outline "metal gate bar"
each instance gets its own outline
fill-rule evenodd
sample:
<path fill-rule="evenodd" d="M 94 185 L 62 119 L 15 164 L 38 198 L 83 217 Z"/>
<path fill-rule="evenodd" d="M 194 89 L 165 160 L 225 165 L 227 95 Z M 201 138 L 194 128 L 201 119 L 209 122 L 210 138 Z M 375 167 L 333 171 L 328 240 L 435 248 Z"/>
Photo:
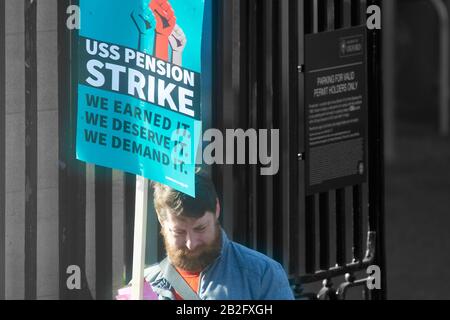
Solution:
<path fill-rule="evenodd" d="M 270 129 L 273 121 L 273 116 L 272 112 L 274 100 L 272 90 L 269 89 L 273 87 L 273 65 L 272 61 L 273 51 L 273 33 L 272 29 L 273 21 L 273 10 L 274 2 L 271 0 L 263 0 L 262 8 L 258 5 L 257 24 L 257 39 L 256 43 L 260 45 L 257 57 L 259 74 L 257 78 L 263 81 L 256 81 L 257 91 L 256 99 L 258 99 L 257 106 L 259 117 L 258 121 L 262 123 L 264 129 Z M 273 254 L 273 234 L 272 230 L 273 218 L 270 212 L 274 211 L 274 205 L 272 197 L 270 196 L 273 192 L 273 177 L 267 177 L 258 182 L 259 188 L 257 192 L 259 193 L 259 215 L 257 237 L 257 248 L 259 251 L 266 252 L 271 255 Z"/>
<path fill-rule="evenodd" d="M 364 228 L 363 223 L 363 185 L 356 185 L 352 187 L 353 205 L 353 261 L 362 261 L 363 257 L 363 232 Z M 354 0 L 348 1 L 351 6 L 351 13 L 349 17 L 351 25 L 354 26 L 364 24 L 363 15 L 361 15 L 361 2 Z"/>
<path fill-rule="evenodd" d="M 76 32 L 67 29 L 66 23 L 67 15 L 67 8 L 71 5 L 79 5 L 78 0 L 59 0 L 58 5 L 58 46 L 59 108 L 58 116 L 59 120 L 59 291 L 60 299 L 67 300 L 92 299 L 86 277 L 85 266 L 86 244 L 86 165 L 75 159 L 76 149 L 77 90 L 75 85 L 77 77 L 77 59 L 76 55 L 78 46 Z M 67 283 L 68 276 L 67 271 L 69 266 L 75 266 L 79 268 L 81 273 L 81 290 L 69 290 Z"/>
<path fill-rule="evenodd" d="M 361 186 L 353 186 L 353 261 L 362 261 L 363 256 L 362 247 L 363 238 L 362 233 L 363 228 L 362 221 L 362 197 Z"/>
<path fill-rule="evenodd" d="M 347 257 L 346 250 L 346 223 L 345 219 L 346 205 L 345 199 L 346 193 L 345 188 L 336 190 L 336 266 L 344 266 L 346 262 Z"/>
<path fill-rule="evenodd" d="M 281 192 L 277 200 L 281 203 L 281 212 L 276 215 L 280 220 L 279 227 L 274 230 L 279 236 L 280 241 L 276 249 L 282 251 L 279 256 L 275 256 L 287 269 L 290 264 L 290 244 L 289 240 L 294 230 L 294 225 L 290 226 L 290 217 L 294 214 L 298 214 L 295 210 L 296 194 L 296 185 L 297 179 L 296 166 L 297 158 L 294 152 L 285 152 L 292 149 L 292 147 L 295 143 L 297 136 L 296 131 L 297 119 L 295 111 L 292 107 L 292 77 L 293 66 L 292 63 L 291 44 L 294 44 L 292 37 L 290 23 L 291 1 L 279 1 L 279 32 L 278 39 L 280 39 L 278 49 L 281 53 L 279 57 L 280 63 L 278 67 L 279 73 L 279 94 L 278 101 L 281 103 L 276 107 L 280 112 L 278 120 L 275 124 L 275 128 L 280 128 L 281 134 L 280 133 L 281 141 L 280 146 L 282 151 L 280 155 L 280 172 L 277 174 L 280 179 L 278 188 Z"/>
<path fill-rule="evenodd" d="M 6 133 L 5 129 L 6 107 L 6 100 L 5 96 L 6 92 L 5 74 L 6 70 L 5 36 L 6 32 L 5 27 L 5 0 L 0 0 L 0 138 L 1 136 L 0 143 L 0 300 L 5 300 L 5 289 L 6 285 L 5 281 L 6 263 L 6 254 L 5 250 L 6 246 L 6 236 L 5 217 L 6 213 L 5 202 L 5 144 L 5 139 Z"/>
<path fill-rule="evenodd" d="M 298 182 L 303 180 L 303 172 L 301 168 L 299 156 L 303 139 L 303 115 L 300 107 L 303 100 L 300 96 L 298 91 L 300 79 L 299 66 L 299 61 L 303 61 L 303 51 L 298 44 L 304 35 L 303 28 L 303 21 L 299 21 L 298 14 L 304 10 L 302 1 L 290 1 L 289 14 L 289 23 L 290 27 L 289 32 L 290 36 L 289 47 L 289 79 L 290 87 L 290 117 L 291 121 L 290 128 L 291 136 L 290 151 L 290 168 L 291 174 L 289 184 L 291 203 L 289 211 L 289 258 L 287 266 L 289 275 L 294 275 L 302 273 L 303 257 L 304 252 L 301 247 L 302 243 L 302 235 L 301 231 L 303 223 L 300 212 L 302 206 L 299 200 L 304 191 L 300 186 Z"/>
<path fill-rule="evenodd" d="M 306 196 L 305 203 L 305 243 L 306 247 L 305 254 L 306 274 L 313 274 L 316 270 L 316 207 L 315 203 L 316 203 L 315 195 Z M 314 32 L 314 30 L 317 30 L 317 23 L 315 18 L 317 10 L 317 1 L 310 1 L 306 0 L 305 3 L 305 8 L 303 17 L 305 22 L 305 34 Z M 303 91 L 304 87 L 300 88 L 300 90 Z"/>
<path fill-rule="evenodd" d="M 239 74 L 239 80 L 238 103 L 235 107 L 233 121 L 233 125 L 226 128 L 243 128 L 244 130 L 248 127 L 249 123 L 250 100 L 251 94 L 249 90 L 250 86 L 250 67 L 248 58 L 248 54 L 251 47 L 250 43 L 251 39 L 249 35 L 250 1 L 239 1 L 237 7 L 239 14 L 236 18 L 236 22 L 239 29 L 238 35 L 240 44 L 238 57 L 240 62 Z M 233 167 L 235 174 L 233 181 L 234 187 L 238 192 L 237 197 L 239 201 L 234 202 L 233 212 L 239 210 L 237 204 L 239 203 L 240 210 L 244 210 L 247 215 L 234 215 L 233 236 L 236 241 L 244 243 L 250 243 L 251 235 L 250 222 L 250 218 L 252 214 L 250 206 L 250 198 L 251 194 L 249 174 L 247 165 L 240 165 Z M 234 153 L 234 163 L 237 163 L 237 155 Z M 247 104 L 247 108 L 242 108 L 243 104 Z M 247 194 L 250 196 L 243 196 Z"/>
<path fill-rule="evenodd" d="M 440 90 L 439 97 L 439 126 L 440 134 L 444 136 L 449 136 L 449 120 L 450 122 L 449 99 L 450 95 L 449 90 L 449 85 L 450 77 L 449 72 L 450 60 L 450 43 L 449 41 L 450 31 L 449 12 L 444 0 L 431 0 L 430 2 L 435 10 L 439 20 L 440 31 L 439 50 L 440 53 L 439 58 L 440 62 L 439 73 L 440 73 L 439 78 Z"/>
<path fill-rule="evenodd" d="M 248 63 L 247 82 L 248 89 L 244 91 L 248 92 L 248 112 L 248 118 L 246 126 L 248 128 L 253 128 L 258 127 L 258 122 L 257 93 L 256 89 L 257 79 L 257 74 L 260 62 L 256 55 L 259 37 L 257 34 L 257 3 L 253 0 L 243 1 L 243 5 L 247 4 L 247 8 L 248 16 L 246 38 L 244 42 L 248 43 L 247 58 Z M 246 173 L 248 177 L 248 187 L 251 192 L 249 195 L 248 206 L 249 211 L 248 220 L 248 232 L 247 243 L 253 247 L 257 247 L 256 236 L 257 238 L 258 211 L 258 200 L 260 195 L 258 191 L 258 178 L 256 174 L 256 166 L 246 166 Z M 246 162 L 247 164 L 250 157 L 247 157 Z"/>
<path fill-rule="evenodd" d="M 319 239 L 320 247 L 320 257 L 319 261 L 320 261 L 319 265 L 321 270 L 328 270 L 330 266 L 330 227 L 329 214 L 330 216 L 329 207 L 329 196 L 328 192 L 319 194 L 319 219 L 320 241 Z"/>
<path fill-rule="evenodd" d="M 133 244 L 134 222 L 135 200 L 135 196 L 136 176 L 134 175 L 125 173 L 124 176 L 125 181 L 124 200 L 124 274 L 125 282 L 128 283 L 131 281 L 132 277 L 133 251 Z"/>
<path fill-rule="evenodd" d="M 293 86 L 296 98 L 294 102 L 294 108 L 297 108 L 297 140 L 294 146 L 294 156 L 296 157 L 297 177 L 297 191 L 294 195 L 297 203 L 297 212 L 294 214 L 298 216 L 298 224 L 296 230 L 296 246 L 298 254 L 298 258 L 296 262 L 298 266 L 292 278 L 296 275 L 303 274 L 306 272 L 308 261 L 305 261 L 305 256 L 308 255 L 308 244 L 304 241 L 305 235 L 310 228 L 305 223 L 308 210 L 307 207 L 308 199 L 305 195 L 305 185 L 299 181 L 305 181 L 304 158 L 303 154 L 305 137 L 305 116 L 303 111 L 305 98 L 304 85 L 305 84 L 302 72 L 304 68 L 305 58 L 305 36 L 307 28 L 308 5 L 309 0 L 298 0 L 294 2 L 297 7 L 292 9 L 293 15 L 292 20 L 294 25 L 293 38 L 296 39 L 295 44 L 296 54 L 292 57 L 294 61 L 293 71 L 295 72 L 295 81 Z M 294 293 L 297 291 L 294 285 Z M 312 240 L 316 236 L 313 234 Z M 306 17 L 301 20 L 300 17 Z M 313 211 L 312 217 L 315 216 Z M 314 220 L 312 225 L 315 226 Z M 316 244 L 312 241 L 313 246 Z"/>
<path fill-rule="evenodd" d="M 113 261 L 112 256 L 113 251 L 112 244 L 112 184 L 112 170 L 99 166 L 95 166 L 95 257 L 96 299 L 101 300 L 112 300 L 112 280 L 113 282 L 112 265 Z"/>
<path fill-rule="evenodd" d="M 25 245 L 24 249 L 25 255 L 25 299 L 30 300 L 35 300 L 37 293 L 37 124 L 37 20 L 37 2 L 32 0 L 24 0 L 25 18 L 25 62 L 25 149 Z"/>
<path fill-rule="evenodd" d="M 386 265 L 385 261 L 384 216 L 385 207 L 384 202 L 384 156 L 383 139 L 384 141 L 383 126 L 382 91 L 381 82 L 382 77 L 381 62 L 381 30 L 376 30 L 369 31 L 368 44 L 369 51 L 368 58 L 368 62 L 370 66 L 368 75 L 369 99 L 369 112 L 368 116 L 371 124 L 369 127 L 369 158 L 369 205 L 369 227 L 371 232 L 376 232 L 376 255 L 374 263 L 378 265 L 383 270 L 381 287 L 382 285 L 382 290 L 376 290 L 372 295 L 373 299 L 386 299 Z M 382 1 L 378 0 L 367 0 L 368 7 L 373 4 L 381 6 Z"/>
<path fill-rule="evenodd" d="M 228 1 L 214 1 L 213 9 L 217 17 L 214 34 L 217 35 L 217 41 L 214 48 L 215 66 L 213 73 L 214 80 L 213 93 L 214 104 L 213 113 L 213 119 L 214 127 L 224 132 L 225 126 L 225 122 L 232 116 L 233 110 L 230 110 L 234 104 L 233 85 L 233 73 L 234 67 L 232 59 L 232 50 L 222 50 L 225 47 L 233 48 L 232 38 L 233 32 L 227 32 L 228 28 L 235 29 L 236 25 L 233 20 L 233 6 L 234 0 Z M 229 194 L 224 192 L 225 187 L 230 183 L 229 178 L 232 173 L 231 168 L 226 167 L 221 170 L 213 170 L 213 176 L 216 183 L 216 187 L 222 206 L 222 213 L 220 217 L 224 227 L 228 230 L 233 227 L 233 222 L 234 218 L 232 214 L 225 214 L 225 203 L 233 203 L 233 194 Z M 226 106 L 230 107 L 225 111 Z"/>
<path fill-rule="evenodd" d="M 346 188 L 341 188 L 336 190 L 335 194 L 336 232 L 336 265 L 341 267 L 345 265 L 347 259 L 346 246 L 346 230 L 347 232 L 346 223 Z M 334 0 L 334 29 L 338 29 L 344 27 L 346 22 L 348 21 L 348 10 L 345 8 L 349 5 L 343 1 L 345 0 Z"/>

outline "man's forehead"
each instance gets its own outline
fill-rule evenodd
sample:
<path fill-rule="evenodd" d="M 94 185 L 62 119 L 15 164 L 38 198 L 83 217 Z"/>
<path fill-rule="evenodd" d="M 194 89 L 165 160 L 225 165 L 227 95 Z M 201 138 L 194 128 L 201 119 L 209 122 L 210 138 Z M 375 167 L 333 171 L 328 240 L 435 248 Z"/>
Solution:
<path fill-rule="evenodd" d="M 209 212 L 205 212 L 205 214 L 201 217 L 197 218 L 182 216 L 178 216 L 169 213 L 167 216 L 167 220 L 176 225 L 197 225 L 205 223 L 209 221 L 213 216 L 213 214 Z"/>

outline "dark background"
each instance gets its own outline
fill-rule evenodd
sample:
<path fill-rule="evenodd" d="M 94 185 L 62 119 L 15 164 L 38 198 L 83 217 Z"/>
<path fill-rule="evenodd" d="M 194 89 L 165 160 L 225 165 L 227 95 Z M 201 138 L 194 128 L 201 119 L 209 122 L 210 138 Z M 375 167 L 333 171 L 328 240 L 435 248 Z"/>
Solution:
<path fill-rule="evenodd" d="M 392 159 L 386 162 L 386 238 L 388 299 L 450 299 L 450 294 L 446 287 L 450 280 L 450 274 L 448 266 L 450 262 L 450 235 L 449 231 L 450 219 L 450 139 L 439 134 L 439 30 L 437 15 L 429 1 L 409 0 L 397 1 L 395 31 L 395 101 L 394 106 L 395 123 Z"/>

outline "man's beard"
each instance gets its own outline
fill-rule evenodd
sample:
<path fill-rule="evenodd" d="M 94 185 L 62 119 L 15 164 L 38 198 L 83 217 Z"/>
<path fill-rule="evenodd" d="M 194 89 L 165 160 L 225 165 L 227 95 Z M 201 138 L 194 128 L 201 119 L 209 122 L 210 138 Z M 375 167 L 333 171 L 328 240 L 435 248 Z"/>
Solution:
<path fill-rule="evenodd" d="M 163 237 L 166 251 L 171 263 L 177 268 L 190 272 L 200 272 L 213 262 L 219 255 L 221 250 L 221 231 L 219 223 L 216 223 L 215 238 L 211 244 L 203 245 L 198 246 L 194 251 L 191 251 L 185 247 L 180 249 L 174 248 L 169 243 L 165 234 L 165 229 L 162 227 L 161 233 Z"/>

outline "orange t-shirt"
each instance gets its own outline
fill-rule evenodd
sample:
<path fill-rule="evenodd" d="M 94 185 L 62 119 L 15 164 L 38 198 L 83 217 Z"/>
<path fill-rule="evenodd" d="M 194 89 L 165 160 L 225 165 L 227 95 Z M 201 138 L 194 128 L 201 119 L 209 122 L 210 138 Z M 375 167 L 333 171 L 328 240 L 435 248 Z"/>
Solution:
<path fill-rule="evenodd" d="M 196 273 L 194 273 L 182 270 L 177 268 L 176 270 L 177 270 L 182 277 L 192 289 L 195 293 L 198 293 L 199 287 L 200 276 L 200 272 Z M 175 296 L 176 300 L 183 300 L 183 299 L 175 290 Z"/>

